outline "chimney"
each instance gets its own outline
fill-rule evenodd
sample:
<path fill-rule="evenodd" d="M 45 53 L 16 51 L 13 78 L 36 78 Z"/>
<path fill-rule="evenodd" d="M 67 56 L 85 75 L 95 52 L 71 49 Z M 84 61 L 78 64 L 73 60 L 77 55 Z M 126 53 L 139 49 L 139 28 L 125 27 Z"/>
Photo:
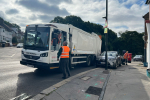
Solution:
<path fill-rule="evenodd" d="M 0 24 L 4 24 L 4 21 L 1 17 L 0 20 Z"/>

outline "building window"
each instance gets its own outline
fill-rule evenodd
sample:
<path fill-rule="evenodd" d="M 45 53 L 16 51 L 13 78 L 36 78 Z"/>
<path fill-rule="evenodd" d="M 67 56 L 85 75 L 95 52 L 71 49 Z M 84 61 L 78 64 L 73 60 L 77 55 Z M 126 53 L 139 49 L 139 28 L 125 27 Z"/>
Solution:
<path fill-rule="evenodd" d="M 3 32 L 5 31 L 4 29 Z"/>

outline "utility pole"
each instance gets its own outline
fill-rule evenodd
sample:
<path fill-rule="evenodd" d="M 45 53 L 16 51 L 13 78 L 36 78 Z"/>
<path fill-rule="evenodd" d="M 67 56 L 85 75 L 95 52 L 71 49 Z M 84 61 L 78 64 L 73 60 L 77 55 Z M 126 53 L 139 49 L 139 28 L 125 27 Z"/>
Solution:
<path fill-rule="evenodd" d="M 105 65 L 105 70 L 108 70 L 108 60 L 107 53 L 108 39 L 108 27 L 107 29 L 108 25 L 108 0 L 106 0 L 106 17 L 102 17 L 106 19 L 104 30 L 105 36 L 105 52 L 106 50 L 105 57 L 105 63 L 106 67 Z"/>

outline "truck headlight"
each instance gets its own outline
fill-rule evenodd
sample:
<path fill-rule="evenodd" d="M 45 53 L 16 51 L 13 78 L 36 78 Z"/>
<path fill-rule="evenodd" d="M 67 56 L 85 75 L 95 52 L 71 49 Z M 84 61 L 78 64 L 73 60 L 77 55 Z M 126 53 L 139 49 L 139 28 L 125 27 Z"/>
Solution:
<path fill-rule="evenodd" d="M 48 52 L 46 53 L 44 53 L 40 54 L 40 57 L 47 57 L 48 56 Z"/>

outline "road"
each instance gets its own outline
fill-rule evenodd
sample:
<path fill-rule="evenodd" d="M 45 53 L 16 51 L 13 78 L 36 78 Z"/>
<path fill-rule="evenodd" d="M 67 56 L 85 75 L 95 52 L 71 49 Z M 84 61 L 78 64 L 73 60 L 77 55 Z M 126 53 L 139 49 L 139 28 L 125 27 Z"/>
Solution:
<path fill-rule="evenodd" d="M 7 100 L 17 96 L 23 93 L 26 93 L 33 96 L 39 93 L 43 90 L 63 80 L 61 78 L 62 76 L 63 75 L 56 70 L 46 71 L 41 71 L 35 68 L 25 67 L 27 66 L 20 65 L 21 55 L 20 56 L 21 50 L 21 48 L 11 47 L 7 47 L 3 48 L 0 48 L 0 74 L 0 100 Z M 71 74 L 72 76 L 74 75 L 82 72 L 93 68 L 93 66 L 88 67 L 84 67 L 78 66 L 71 70 Z"/>

